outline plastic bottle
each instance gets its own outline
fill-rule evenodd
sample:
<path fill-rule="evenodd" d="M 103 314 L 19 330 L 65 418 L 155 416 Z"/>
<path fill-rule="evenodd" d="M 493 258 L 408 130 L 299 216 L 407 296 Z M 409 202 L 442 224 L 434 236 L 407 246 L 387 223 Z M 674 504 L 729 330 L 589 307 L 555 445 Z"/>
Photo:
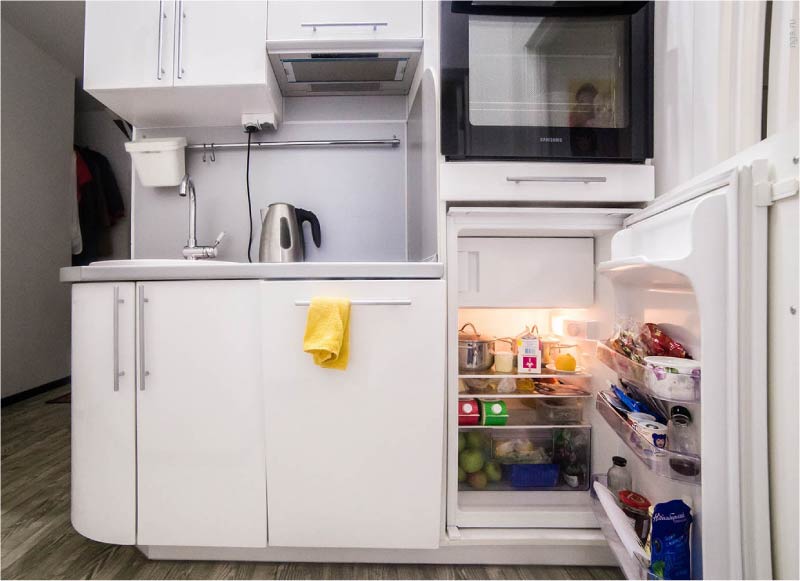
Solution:
<path fill-rule="evenodd" d="M 627 459 L 615 455 L 612 459 L 613 464 L 607 473 L 607 485 L 609 490 L 613 493 L 616 499 L 621 490 L 632 490 L 632 482 L 630 474 L 627 468 Z"/>

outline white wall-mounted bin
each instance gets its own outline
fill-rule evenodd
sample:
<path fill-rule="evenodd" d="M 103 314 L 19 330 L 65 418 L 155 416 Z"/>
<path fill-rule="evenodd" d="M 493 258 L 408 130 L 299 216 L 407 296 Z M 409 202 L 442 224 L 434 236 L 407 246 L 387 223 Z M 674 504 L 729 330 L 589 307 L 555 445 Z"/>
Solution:
<path fill-rule="evenodd" d="M 185 137 L 145 139 L 125 143 L 125 149 L 131 155 L 134 167 L 142 184 L 148 187 L 155 187 L 174 186 L 178 185 L 185 174 L 185 150 L 187 141 Z"/>

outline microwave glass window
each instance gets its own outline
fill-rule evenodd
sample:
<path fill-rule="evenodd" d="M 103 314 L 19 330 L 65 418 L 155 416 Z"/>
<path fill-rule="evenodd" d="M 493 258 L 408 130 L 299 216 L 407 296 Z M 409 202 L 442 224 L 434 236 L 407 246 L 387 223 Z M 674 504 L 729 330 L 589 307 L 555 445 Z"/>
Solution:
<path fill-rule="evenodd" d="M 469 19 L 469 69 L 468 92 L 469 120 L 475 126 L 578 127 L 616 129 L 627 127 L 629 122 L 629 64 L 627 60 L 629 41 L 629 19 L 615 16 L 591 18 L 478 16 L 473 14 Z"/>

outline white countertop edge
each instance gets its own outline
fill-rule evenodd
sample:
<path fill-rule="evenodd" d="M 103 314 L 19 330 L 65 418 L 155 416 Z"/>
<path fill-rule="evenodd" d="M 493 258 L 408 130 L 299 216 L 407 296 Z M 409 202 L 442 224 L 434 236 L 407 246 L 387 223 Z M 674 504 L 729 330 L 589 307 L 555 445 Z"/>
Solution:
<path fill-rule="evenodd" d="M 294 279 L 308 280 L 319 279 L 441 279 L 444 274 L 444 265 L 440 262 L 347 262 L 255 263 L 215 264 L 211 261 L 200 264 L 144 266 L 140 265 L 105 266 L 101 265 L 60 268 L 60 281 L 69 283 L 114 281 L 239 279 L 258 279 L 271 280 Z"/>

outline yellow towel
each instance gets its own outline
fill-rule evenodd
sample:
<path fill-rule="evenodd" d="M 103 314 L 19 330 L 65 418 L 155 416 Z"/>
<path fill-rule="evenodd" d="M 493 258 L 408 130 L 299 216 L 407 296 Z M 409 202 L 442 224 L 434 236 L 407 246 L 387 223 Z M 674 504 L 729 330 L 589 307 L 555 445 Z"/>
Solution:
<path fill-rule="evenodd" d="M 315 364 L 325 368 L 345 370 L 348 362 L 349 348 L 349 330 L 350 300 L 343 298 L 321 297 L 313 297 L 309 306 L 303 347 L 305 352 L 312 354 Z"/>

